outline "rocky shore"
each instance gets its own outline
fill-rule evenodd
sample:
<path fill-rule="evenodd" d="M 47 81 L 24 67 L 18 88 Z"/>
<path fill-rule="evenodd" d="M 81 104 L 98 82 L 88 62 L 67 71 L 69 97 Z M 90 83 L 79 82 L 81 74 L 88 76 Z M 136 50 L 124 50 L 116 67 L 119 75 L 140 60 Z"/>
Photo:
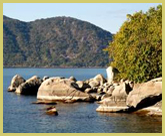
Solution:
<path fill-rule="evenodd" d="M 76 78 L 72 76 L 70 78 L 60 77 L 48 77 L 46 76 L 41 79 L 40 77 L 34 76 L 27 80 L 19 75 L 15 75 L 11 80 L 11 84 L 8 89 L 9 92 L 14 92 L 18 94 L 25 95 L 36 95 L 37 99 L 36 104 L 47 104 L 59 102 L 59 101 L 67 103 L 82 102 L 96 102 L 101 105 L 95 110 L 98 112 L 113 112 L 118 113 L 118 112 L 139 114 L 142 115 L 158 116 L 162 116 L 162 77 L 155 79 L 151 80 L 147 82 L 139 84 L 135 84 L 134 82 L 126 80 L 126 81 L 122 80 L 119 82 L 114 82 L 113 79 L 115 75 L 118 71 L 110 66 L 107 70 L 107 79 L 100 74 L 99 74 L 92 78 L 87 80 L 83 81 L 76 80 Z M 56 110 L 54 106 L 52 111 L 47 113 L 56 112 Z"/>

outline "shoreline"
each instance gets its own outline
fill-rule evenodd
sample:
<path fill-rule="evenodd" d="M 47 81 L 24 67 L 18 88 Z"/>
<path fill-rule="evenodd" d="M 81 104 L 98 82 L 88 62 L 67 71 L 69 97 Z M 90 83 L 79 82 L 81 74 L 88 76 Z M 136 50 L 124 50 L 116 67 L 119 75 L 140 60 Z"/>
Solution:
<path fill-rule="evenodd" d="M 78 67 L 3 67 L 4 70 L 4 68 L 7 69 L 105 69 L 108 67 L 80 67 L 82 68 Z"/>

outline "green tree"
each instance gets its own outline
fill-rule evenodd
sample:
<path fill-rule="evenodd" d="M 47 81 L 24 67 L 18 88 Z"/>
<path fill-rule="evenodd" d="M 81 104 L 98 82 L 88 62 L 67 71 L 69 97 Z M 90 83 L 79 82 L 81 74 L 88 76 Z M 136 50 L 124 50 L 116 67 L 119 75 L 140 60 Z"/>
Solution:
<path fill-rule="evenodd" d="M 110 65 L 117 68 L 121 72 L 117 75 L 116 80 L 120 80 L 122 78 L 131 80 L 137 82 L 144 82 L 154 78 L 162 76 L 162 5 L 160 5 L 155 8 L 150 8 L 145 14 L 141 11 L 136 13 L 132 15 L 127 15 L 127 20 L 124 22 L 119 31 L 115 36 L 114 34 L 113 40 L 109 45 L 107 49 L 106 49 L 108 52 L 113 61 L 112 61 Z"/>

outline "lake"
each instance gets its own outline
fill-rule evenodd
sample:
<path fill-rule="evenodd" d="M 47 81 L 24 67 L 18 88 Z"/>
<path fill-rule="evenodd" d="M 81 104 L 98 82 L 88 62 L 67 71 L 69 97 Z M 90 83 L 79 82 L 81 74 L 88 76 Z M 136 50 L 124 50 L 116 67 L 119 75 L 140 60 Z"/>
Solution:
<path fill-rule="evenodd" d="M 33 68 L 4 68 L 3 71 L 3 132 L 6 133 L 162 133 L 162 117 L 153 117 L 141 116 L 133 114 L 105 113 L 100 113 L 96 112 L 96 109 L 99 105 L 96 103 L 77 103 L 69 104 L 59 103 L 56 105 L 59 115 L 55 116 L 45 115 L 45 108 L 51 105 L 42 105 L 30 104 L 36 101 L 36 96 L 30 96 L 16 95 L 15 93 L 11 93 L 7 92 L 7 89 L 10 84 L 11 80 L 14 75 L 18 74 L 27 79 L 34 75 L 36 75 L 42 78 L 44 76 L 51 76 L 49 77 L 58 76 L 67 77 L 74 76 L 78 80 L 84 80 L 93 77 L 98 74 L 102 74 L 106 78 L 106 69 L 55 69 Z"/>

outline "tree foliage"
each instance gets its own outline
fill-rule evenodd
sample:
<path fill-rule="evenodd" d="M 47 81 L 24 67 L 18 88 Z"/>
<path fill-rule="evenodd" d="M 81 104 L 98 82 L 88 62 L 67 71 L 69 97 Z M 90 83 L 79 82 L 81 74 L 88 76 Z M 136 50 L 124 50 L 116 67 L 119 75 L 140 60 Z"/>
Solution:
<path fill-rule="evenodd" d="M 151 8 L 145 13 L 142 12 L 142 11 L 134 13 L 133 15 L 127 15 L 127 20 L 124 22 L 119 31 L 113 38 L 113 40 L 110 44 L 106 50 L 109 52 L 110 57 L 113 61 L 109 64 L 117 68 L 121 72 L 117 75 L 116 79 L 118 80 L 122 78 L 131 80 L 137 82 L 142 82 L 147 81 L 154 78 L 162 76 L 162 5 L 160 5 L 155 8 Z"/>

